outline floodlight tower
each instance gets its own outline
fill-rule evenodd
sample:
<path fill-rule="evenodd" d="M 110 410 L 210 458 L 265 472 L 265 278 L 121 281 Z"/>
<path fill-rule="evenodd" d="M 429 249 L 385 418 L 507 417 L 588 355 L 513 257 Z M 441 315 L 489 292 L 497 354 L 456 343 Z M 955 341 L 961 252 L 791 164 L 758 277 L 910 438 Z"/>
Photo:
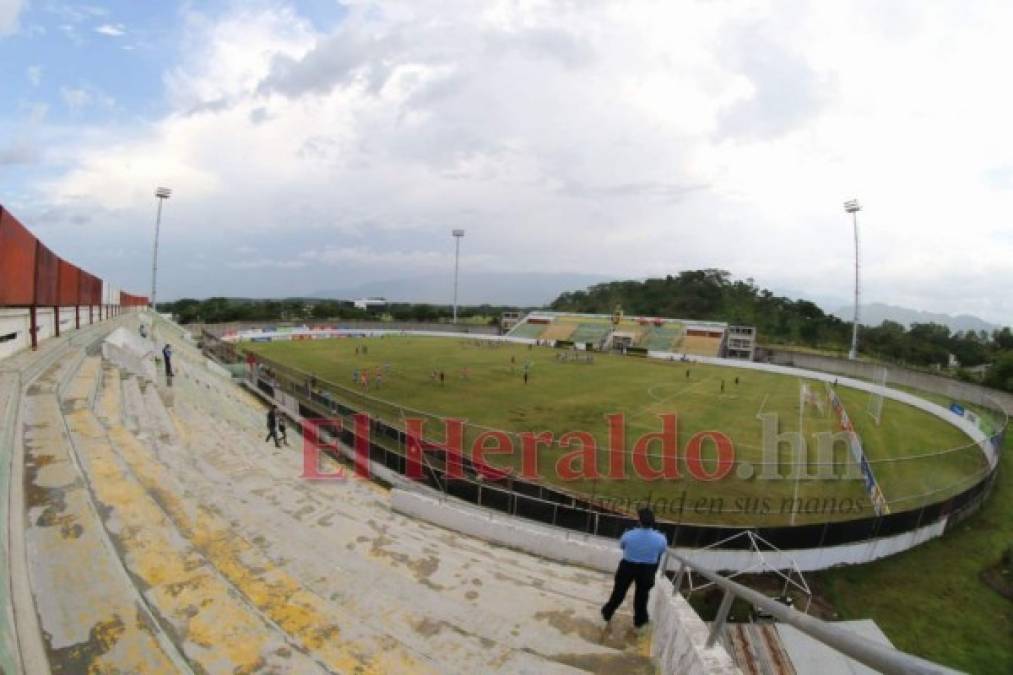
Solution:
<path fill-rule="evenodd" d="M 151 304 L 152 310 L 157 313 L 156 296 L 158 247 L 160 223 L 162 210 L 164 201 L 171 196 L 171 189 L 164 187 L 158 187 L 154 193 L 158 201 L 153 253 Z"/>
<path fill-rule="evenodd" d="M 854 360 L 858 359 L 858 330 L 860 315 L 860 278 L 859 274 L 860 266 L 858 225 L 857 224 L 857 212 L 862 209 L 857 199 L 852 199 L 844 202 L 844 208 L 846 212 L 851 214 L 853 219 L 853 223 L 855 247 L 855 278 L 853 331 L 851 347 L 849 353 L 849 359 Z"/>
<path fill-rule="evenodd" d="M 457 324 L 458 290 L 458 279 L 459 263 L 460 243 L 465 233 L 463 229 L 452 229 L 452 235 L 455 239 L 455 258 L 454 281 L 453 316 L 453 323 Z"/>

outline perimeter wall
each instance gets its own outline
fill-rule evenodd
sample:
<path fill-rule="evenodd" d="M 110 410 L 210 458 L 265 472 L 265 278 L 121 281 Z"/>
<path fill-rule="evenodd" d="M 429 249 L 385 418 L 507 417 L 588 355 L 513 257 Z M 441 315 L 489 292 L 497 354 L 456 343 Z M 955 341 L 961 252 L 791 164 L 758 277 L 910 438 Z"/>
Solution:
<path fill-rule="evenodd" d="M 57 255 L 38 239 L 9 211 L 0 204 L 0 360 L 26 348 L 36 348 L 41 341 L 121 313 L 127 310 L 147 306 L 148 298 L 125 293 L 111 283 L 103 280 Z"/>

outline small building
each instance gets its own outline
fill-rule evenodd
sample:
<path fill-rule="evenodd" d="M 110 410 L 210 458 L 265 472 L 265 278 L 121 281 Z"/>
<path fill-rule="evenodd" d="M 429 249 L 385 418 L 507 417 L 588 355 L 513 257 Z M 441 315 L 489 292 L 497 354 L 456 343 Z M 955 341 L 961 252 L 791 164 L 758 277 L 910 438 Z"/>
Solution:
<path fill-rule="evenodd" d="M 728 326 L 726 334 L 725 357 L 746 360 L 750 361 L 754 360 L 756 345 L 756 329 L 752 326 L 738 326 Z"/>
<path fill-rule="evenodd" d="M 379 297 L 372 297 L 368 298 L 362 298 L 353 301 L 353 306 L 358 309 L 366 310 L 386 308 L 389 303 L 385 298 Z"/>
<path fill-rule="evenodd" d="M 505 333 L 512 329 L 521 320 L 524 315 L 522 312 L 516 311 L 505 311 L 501 313 L 500 322 L 500 327 L 502 332 Z"/>

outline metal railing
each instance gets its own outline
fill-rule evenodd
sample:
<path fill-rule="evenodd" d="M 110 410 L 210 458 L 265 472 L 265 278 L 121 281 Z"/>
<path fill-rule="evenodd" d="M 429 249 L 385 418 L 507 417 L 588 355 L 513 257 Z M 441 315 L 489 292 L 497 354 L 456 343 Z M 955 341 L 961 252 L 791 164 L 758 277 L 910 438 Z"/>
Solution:
<path fill-rule="evenodd" d="M 717 642 L 724 630 L 733 601 L 737 597 L 752 604 L 756 608 L 769 614 L 779 621 L 792 626 L 805 634 L 871 668 L 889 675 L 932 674 L 951 674 L 960 672 L 869 639 L 846 629 L 805 614 L 759 592 L 718 574 L 668 549 L 659 566 L 659 574 L 664 574 L 669 558 L 678 561 L 679 567 L 673 582 L 674 592 L 679 593 L 686 574 L 691 571 L 706 579 L 725 591 L 711 627 L 706 646 L 711 648 Z"/>

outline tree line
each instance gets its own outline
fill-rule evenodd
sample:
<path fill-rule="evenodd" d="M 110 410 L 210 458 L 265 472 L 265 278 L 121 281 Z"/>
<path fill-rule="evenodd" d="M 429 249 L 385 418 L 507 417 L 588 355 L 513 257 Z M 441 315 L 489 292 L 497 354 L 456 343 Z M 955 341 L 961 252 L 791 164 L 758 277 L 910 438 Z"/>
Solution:
<path fill-rule="evenodd" d="M 848 351 L 851 339 L 851 323 L 829 314 L 810 301 L 790 299 L 758 287 L 752 279 L 736 280 L 725 270 L 703 269 L 639 281 L 620 281 L 597 284 L 586 289 L 562 293 L 550 305 L 552 310 L 586 313 L 611 313 L 618 305 L 628 314 L 721 321 L 729 323 L 756 326 L 762 343 L 795 345 L 840 352 Z M 965 369 L 991 363 L 983 381 L 986 385 L 1013 392 L 1013 334 L 1008 326 L 992 332 L 952 331 L 946 326 L 932 323 L 914 324 L 907 328 L 897 322 L 885 321 L 877 327 L 859 327 L 859 346 L 863 354 L 910 366 L 948 368 L 951 354 L 961 363 L 955 375 L 970 380 L 978 379 Z"/>
<path fill-rule="evenodd" d="M 363 309 L 355 307 L 352 302 L 327 299 L 303 298 L 275 299 L 256 299 L 213 297 L 203 300 L 186 298 L 171 302 L 159 302 L 158 307 L 159 311 L 173 314 L 180 323 L 217 323 L 270 321 L 287 322 L 339 320 L 360 320 L 373 321 L 380 320 L 434 322 L 446 321 L 452 318 L 452 307 L 421 303 L 391 303 L 385 306 Z M 515 308 L 487 305 L 458 307 L 458 318 L 472 322 L 479 320 L 497 324 L 501 312 Z"/>

